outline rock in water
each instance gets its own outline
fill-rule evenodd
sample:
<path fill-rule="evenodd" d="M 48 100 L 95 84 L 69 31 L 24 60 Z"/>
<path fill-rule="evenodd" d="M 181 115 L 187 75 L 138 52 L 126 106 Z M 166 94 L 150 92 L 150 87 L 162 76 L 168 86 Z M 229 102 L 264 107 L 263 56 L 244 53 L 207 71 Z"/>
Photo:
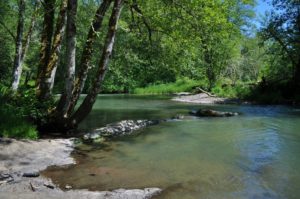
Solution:
<path fill-rule="evenodd" d="M 238 113 L 234 112 L 224 112 L 218 111 L 207 109 L 199 109 L 199 110 L 195 112 L 190 112 L 194 115 L 201 117 L 228 117 L 240 115 Z"/>
<path fill-rule="evenodd" d="M 106 137 L 110 138 L 115 137 L 119 137 L 133 134 L 134 132 L 135 131 L 148 126 L 157 124 L 160 122 L 157 120 L 125 120 L 120 122 L 107 125 L 104 127 L 97 129 L 90 133 L 85 134 L 84 137 L 85 140 L 94 140 L 98 139 L 102 137 Z"/>

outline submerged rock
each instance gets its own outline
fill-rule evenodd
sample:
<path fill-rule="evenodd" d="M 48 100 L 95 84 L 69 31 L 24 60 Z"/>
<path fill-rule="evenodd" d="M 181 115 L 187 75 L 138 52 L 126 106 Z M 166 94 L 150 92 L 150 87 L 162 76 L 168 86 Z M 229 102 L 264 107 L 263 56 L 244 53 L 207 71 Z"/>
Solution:
<path fill-rule="evenodd" d="M 135 131 L 148 126 L 157 124 L 160 122 L 157 120 L 125 120 L 123 121 L 106 125 L 107 126 L 97 129 L 96 128 L 93 132 L 85 134 L 83 138 L 85 139 L 83 140 L 96 140 L 101 138 L 102 137 L 106 137 L 110 138 L 115 137 L 119 137 L 133 134 Z"/>
<path fill-rule="evenodd" d="M 194 115 L 201 117 L 227 117 L 236 116 L 240 114 L 236 112 L 227 112 L 217 111 L 209 109 L 200 109 L 197 111 L 192 111 L 191 114 Z"/>

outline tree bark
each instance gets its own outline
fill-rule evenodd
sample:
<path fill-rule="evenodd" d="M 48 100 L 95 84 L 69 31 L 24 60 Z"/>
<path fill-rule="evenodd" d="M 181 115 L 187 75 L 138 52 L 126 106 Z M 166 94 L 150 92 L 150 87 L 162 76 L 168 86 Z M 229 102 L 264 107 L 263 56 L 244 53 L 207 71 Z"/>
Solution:
<path fill-rule="evenodd" d="M 70 115 L 73 111 L 75 107 L 81 93 L 84 87 L 90 65 L 91 60 L 93 52 L 94 52 L 93 47 L 94 42 L 97 36 L 97 34 L 100 30 L 102 26 L 102 23 L 106 13 L 112 2 L 112 0 L 103 0 L 98 9 L 96 12 L 94 19 L 90 28 L 82 55 L 80 63 L 80 68 L 74 84 L 71 97 L 67 103 L 67 105 L 65 108 L 64 114 Z"/>
<path fill-rule="evenodd" d="M 36 87 L 38 87 L 40 83 L 42 75 L 43 71 L 44 73 L 45 68 L 48 64 L 51 52 L 52 39 L 54 28 L 54 26 L 55 4 L 56 0 L 44 0 L 44 2 L 42 3 L 44 10 L 43 29 L 41 35 L 41 41 L 40 58 L 38 70 L 36 83 Z"/>
<path fill-rule="evenodd" d="M 81 122 L 90 112 L 96 99 L 97 95 L 99 92 L 101 88 L 102 83 L 104 79 L 106 71 L 108 67 L 108 63 L 113 49 L 117 28 L 117 24 L 120 16 L 123 2 L 123 0 L 114 0 L 114 5 L 112 13 L 109 22 L 109 28 L 106 37 L 105 43 L 99 64 L 95 79 L 94 80 L 93 85 L 91 90 L 82 103 L 76 112 L 72 115 L 71 120 L 71 125 L 77 126 L 77 124 Z"/>
<path fill-rule="evenodd" d="M 66 30 L 67 42 L 67 60 L 66 71 L 65 86 L 64 90 L 57 107 L 56 112 L 57 112 L 56 117 L 61 118 L 67 118 L 67 115 L 66 115 L 69 105 L 72 94 L 73 87 L 74 83 L 75 74 L 76 62 L 76 26 L 77 4 L 77 0 L 68 0 L 67 26 Z"/>
<path fill-rule="evenodd" d="M 25 14 L 25 0 L 19 0 L 19 10 L 18 25 L 17 30 L 16 45 L 16 49 L 14 61 L 13 79 L 12 84 L 12 90 L 16 91 L 18 88 L 21 76 L 22 70 L 21 60 L 22 58 L 22 41 L 24 28 Z"/>
<path fill-rule="evenodd" d="M 59 56 L 59 54 L 64 33 L 65 27 L 66 16 L 67 4 L 67 0 L 62 0 L 60 8 L 60 12 L 58 18 L 57 17 L 56 29 L 53 40 L 52 48 L 51 49 L 51 53 L 48 62 L 45 66 L 41 72 L 40 79 L 37 86 L 37 96 L 39 100 L 43 100 L 48 99 L 51 95 L 51 88 L 53 84 L 55 74 L 56 70 L 53 70 L 56 68 Z"/>
<path fill-rule="evenodd" d="M 21 60 L 21 65 L 23 62 L 25 57 L 30 44 L 34 28 L 35 28 L 36 20 L 38 14 L 38 10 L 39 6 L 40 5 L 38 0 L 35 2 L 35 6 L 33 14 L 31 18 L 30 25 L 27 33 L 25 37 L 25 39 L 23 43 L 23 46 Z"/>

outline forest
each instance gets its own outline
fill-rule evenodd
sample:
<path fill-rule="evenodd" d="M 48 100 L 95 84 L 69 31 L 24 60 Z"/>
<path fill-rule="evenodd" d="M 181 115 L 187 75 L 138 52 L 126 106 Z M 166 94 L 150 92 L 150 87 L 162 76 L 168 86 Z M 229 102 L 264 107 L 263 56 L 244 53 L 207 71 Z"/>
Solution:
<path fill-rule="evenodd" d="M 298 104 L 300 99 L 300 9 L 298 0 L 274 0 L 266 2 L 273 7 L 271 11 L 260 17 L 255 13 L 256 0 L 154 0 L 148 1 L 130 0 L 18 0 L 6 1 L 0 0 L 0 114 L 1 119 L 0 136 L 25 137 L 36 137 L 38 132 L 73 132 L 92 110 L 98 94 L 109 93 L 150 94 L 167 95 L 179 92 L 193 92 L 196 87 L 221 97 L 236 98 L 263 104 Z M 81 101 L 81 94 L 85 94 Z M 259 18 L 259 22 L 253 21 Z"/>

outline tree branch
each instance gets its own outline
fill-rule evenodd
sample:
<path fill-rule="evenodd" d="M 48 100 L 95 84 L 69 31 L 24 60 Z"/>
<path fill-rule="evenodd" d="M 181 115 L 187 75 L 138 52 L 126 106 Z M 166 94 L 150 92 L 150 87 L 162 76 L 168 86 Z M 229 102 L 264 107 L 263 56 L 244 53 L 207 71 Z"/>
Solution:
<path fill-rule="evenodd" d="M 13 39 L 15 41 L 16 41 L 16 37 L 8 27 L 6 26 L 4 22 L 0 21 L 0 25 L 2 25 L 2 26 L 9 34 Z"/>

